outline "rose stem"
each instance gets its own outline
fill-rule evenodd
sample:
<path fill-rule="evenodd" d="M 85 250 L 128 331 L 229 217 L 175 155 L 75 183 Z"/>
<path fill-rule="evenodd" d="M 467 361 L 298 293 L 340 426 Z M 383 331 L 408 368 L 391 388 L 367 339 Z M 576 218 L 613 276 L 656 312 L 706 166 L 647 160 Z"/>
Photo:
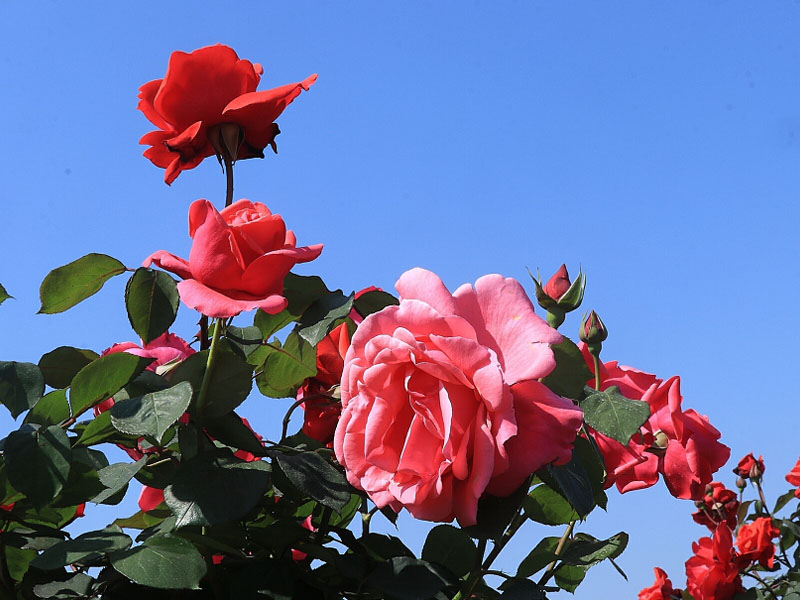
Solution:
<path fill-rule="evenodd" d="M 224 168 L 226 175 L 226 196 L 225 207 L 231 206 L 233 199 L 233 190 L 234 186 L 233 173 L 233 166 L 234 162 L 232 158 L 231 158 L 226 151 L 223 156 L 224 164 Z"/>
<path fill-rule="evenodd" d="M 477 583 L 481 578 L 483 574 L 482 563 L 486 548 L 487 543 L 486 539 L 480 539 L 478 542 L 476 558 L 475 564 L 473 568 L 470 572 L 462 587 L 453 598 L 453 600 L 460 600 L 470 598 L 472 591 Z"/>
<path fill-rule="evenodd" d="M 567 528 L 559 541 L 554 553 L 555 558 L 548 566 L 542 577 L 538 583 L 540 587 L 544 585 L 556 571 L 555 565 L 559 556 L 563 550 L 567 540 L 571 536 L 576 520 L 571 520 Z"/>
<path fill-rule="evenodd" d="M 220 332 L 222 328 L 220 319 L 216 319 L 214 326 L 214 330 L 211 341 L 207 363 L 197 401 L 197 412 L 202 415 L 210 383 L 212 370 L 215 362 L 217 343 L 220 336 Z"/>

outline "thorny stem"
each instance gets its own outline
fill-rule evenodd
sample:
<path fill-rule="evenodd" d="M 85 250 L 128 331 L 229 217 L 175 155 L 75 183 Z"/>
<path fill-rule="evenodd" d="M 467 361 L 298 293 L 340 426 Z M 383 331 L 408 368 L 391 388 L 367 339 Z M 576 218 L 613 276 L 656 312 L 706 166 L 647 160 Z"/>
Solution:
<path fill-rule="evenodd" d="M 208 349 L 209 345 L 208 334 L 208 316 L 202 314 L 199 321 L 200 333 L 199 331 L 200 351 Z"/>
<path fill-rule="evenodd" d="M 362 517 L 362 538 L 369 534 L 370 530 L 370 522 L 373 514 L 370 510 L 369 512 L 367 500 L 365 497 L 362 502 L 360 510 Z"/>
<path fill-rule="evenodd" d="M 548 566 L 542 577 L 538 583 L 540 587 L 544 585 L 556 571 L 555 565 L 556 567 L 557 560 L 563 550 L 566 543 L 573 531 L 576 522 L 575 520 L 571 520 L 567 528 L 561 538 L 560 538 L 554 553 L 555 557 L 553 561 Z"/>
<path fill-rule="evenodd" d="M 198 413 L 202 414 L 206 401 L 206 399 L 211 380 L 214 363 L 216 362 L 216 351 L 222 327 L 221 320 L 217 319 L 214 326 L 214 330 L 211 341 L 207 363 L 197 401 L 197 409 Z"/>

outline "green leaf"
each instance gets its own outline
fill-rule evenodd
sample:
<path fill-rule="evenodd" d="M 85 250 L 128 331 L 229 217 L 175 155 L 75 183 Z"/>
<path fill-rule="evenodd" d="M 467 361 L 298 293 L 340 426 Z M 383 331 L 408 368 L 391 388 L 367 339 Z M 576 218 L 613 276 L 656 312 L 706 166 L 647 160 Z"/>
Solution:
<path fill-rule="evenodd" d="M 11 547 L 5 549 L 5 556 L 9 574 L 14 581 L 21 581 L 29 569 L 30 562 L 36 555 L 35 550 L 24 550 Z"/>
<path fill-rule="evenodd" d="M 53 570 L 74 563 L 92 563 L 104 555 L 117 551 L 129 549 L 131 542 L 130 537 L 115 528 L 89 532 L 81 535 L 74 539 L 61 542 L 50 547 L 31 562 L 32 566 L 44 570 Z"/>
<path fill-rule="evenodd" d="M 112 396 L 145 369 L 154 359 L 144 358 L 123 352 L 103 356 L 82 368 L 75 376 L 72 381 L 70 395 L 70 402 L 73 414 L 77 416 L 95 404 Z"/>
<path fill-rule="evenodd" d="M 560 493 L 572 506 L 582 519 L 589 514 L 595 505 L 604 503 L 605 497 L 602 488 L 602 484 L 604 476 L 604 468 L 601 460 L 591 443 L 583 437 L 577 437 L 573 449 L 573 454 L 569 464 L 557 466 L 550 465 L 536 473 L 547 485 Z"/>
<path fill-rule="evenodd" d="M 242 328 L 230 325 L 225 330 L 226 337 L 232 349 L 240 356 L 245 359 L 262 345 L 264 338 L 259 327 L 253 326 Z"/>
<path fill-rule="evenodd" d="M 1 304 L 6 300 L 10 298 L 13 298 L 13 296 L 9 295 L 5 288 L 0 283 L 0 304 Z"/>
<path fill-rule="evenodd" d="M 450 583 L 433 565 L 425 561 L 410 557 L 396 557 L 378 564 L 377 568 L 367 577 L 366 584 L 384 593 L 384 598 L 391 600 L 418 600 L 424 598 L 431 598 Z"/>
<path fill-rule="evenodd" d="M 43 428 L 29 424 L 11 433 L 6 440 L 3 453 L 6 461 L 6 470 L 9 481 L 14 488 L 26 495 L 34 506 L 42 508 L 58 495 L 67 479 L 70 468 L 71 452 L 68 438 L 65 432 L 57 426 Z"/>
<path fill-rule="evenodd" d="M 572 566 L 567 565 L 558 569 L 555 574 L 555 583 L 561 588 L 568 592 L 573 593 L 584 579 L 586 574 L 586 567 Z"/>
<path fill-rule="evenodd" d="M 110 408 L 111 423 L 117 430 L 130 435 L 150 436 L 159 441 L 168 428 L 174 424 L 184 413 L 190 404 L 192 397 L 192 385 L 187 382 L 181 382 L 165 390 L 149 393 L 141 397 L 131 398 L 117 402 Z"/>
<path fill-rule="evenodd" d="M 77 573 L 65 581 L 54 581 L 50 583 L 41 584 L 33 586 L 33 592 L 37 597 L 46 599 L 63 598 L 81 598 L 91 596 L 90 590 L 94 580 L 91 576 L 81 573 Z"/>
<path fill-rule="evenodd" d="M 478 500 L 477 521 L 476 525 L 463 528 L 471 537 L 479 539 L 489 539 L 496 540 L 500 538 L 516 514 L 530 487 L 527 481 L 507 497 L 497 497 L 485 494 Z"/>
<path fill-rule="evenodd" d="M 253 431 L 249 428 L 235 412 L 231 412 L 217 419 L 204 420 L 202 424 L 207 433 L 216 440 L 234 448 L 243 450 L 258 456 L 265 455 L 264 446 Z"/>
<path fill-rule="evenodd" d="M 531 576 L 547 566 L 555 559 L 555 551 L 560 540 L 557 536 L 543 538 L 525 558 L 520 564 L 517 570 L 516 577 L 525 578 Z"/>
<path fill-rule="evenodd" d="M 26 410 L 34 406 L 44 393 L 44 379 L 38 366 L 28 362 L 2 361 L 0 365 L 0 400 L 10 411 L 14 419 Z"/>
<path fill-rule="evenodd" d="M 123 552 L 116 553 L 110 557 L 113 568 L 136 583 L 145 586 L 162 589 L 198 589 L 200 581 L 206 573 L 206 565 L 202 556 L 192 543 L 170 534 L 150 536 L 142 545 Z"/>
<path fill-rule="evenodd" d="M 547 600 L 545 592 L 540 589 L 538 585 L 531 581 L 526 579 L 515 579 L 509 581 L 502 586 L 503 592 L 499 597 L 507 600 Z"/>
<path fill-rule="evenodd" d="M 102 442 L 118 434 L 117 430 L 111 425 L 110 414 L 107 410 L 90 421 L 79 423 L 83 428 L 79 430 L 77 425 L 75 429 L 80 431 L 78 438 L 75 443 L 76 446 L 88 446 Z"/>
<path fill-rule="evenodd" d="M 558 395 L 573 399 L 580 399 L 583 395 L 584 387 L 587 381 L 592 377 L 592 373 L 587 366 L 584 358 L 578 347 L 565 335 L 563 341 L 556 345 L 550 345 L 556 361 L 556 368 L 546 377 L 542 381 L 549 389 Z"/>
<path fill-rule="evenodd" d="M 164 490 L 166 504 L 177 518 L 176 527 L 192 525 L 212 525 L 239 519 L 249 512 L 261 499 L 270 481 L 269 465 L 262 461 L 243 462 L 229 455 L 217 454 L 204 454 L 180 464 L 173 483 Z"/>
<path fill-rule="evenodd" d="M 215 358 L 214 370 L 208 387 L 205 406 L 203 414 L 198 416 L 203 419 L 212 419 L 223 416 L 236 408 L 246 399 L 252 388 L 252 377 L 253 367 L 232 351 L 223 347 L 218 349 Z M 201 388 L 208 358 L 208 349 L 190 356 L 176 367 L 172 373 L 171 383 L 186 381 L 191 382 L 194 392 L 195 400 Z"/>
<path fill-rule="evenodd" d="M 340 513 L 350 499 L 352 490 L 343 475 L 325 459 L 315 452 L 302 452 L 295 454 L 287 454 L 272 452 L 271 457 L 276 461 L 279 468 L 296 488 L 322 504 Z"/>
<path fill-rule="evenodd" d="M 399 300 L 392 295 L 382 290 L 371 290 L 354 299 L 354 309 L 363 317 L 379 311 L 388 306 L 399 304 Z"/>
<path fill-rule="evenodd" d="M 527 518 L 546 525 L 558 525 L 565 524 L 578 519 L 578 514 L 564 497 L 556 491 L 545 485 L 540 485 L 533 490 L 523 502 L 524 511 Z"/>
<path fill-rule="evenodd" d="M 38 365 L 44 376 L 45 384 L 57 389 L 69 387 L 76 374 L 87 365 L 98 358 L 98 354 L 91 350 L 76 348 L 68 346 L 61 346 L 41 356 Z"/>
<path fill-rule="evenodd" d="M 794 490 L 791 490 L 779 496 L 776 502 L 775 506 L 772 511 L 772 515 L 778 512 L 795 497 Z M 743 522 L 741 519 L 739 522 Z"/>
<path fill-rule="evenodd" d="M 334 327 L 337 321 L 347 317 L 353 305 L 354 295 L 345 297 L 341 291 L 336 291 L 317 300 L 305 311 L 298 324 L 297 333 L 312 346 L 316 346 Z"/>
<path fill-rule="evenodd" d="M 43 396 L 25 416 L 23 423 L 36 423 L 40 425 L 46 426 L 58 424 L 66 420 L 70 417 L 70 411 L 65 389 L 56 389 Z"/>
<path fill-rule="evenodd" d="M 298 335 L 297 331 L 293 331 L 287 338 L 282 347 L 277 340 L 264 347 L 268 352 L 265 360 L 256 379 L 257 384 L 261 393 L 269 397 L 277 398 L 292 397 L 299 386 L 308 378 L 316 375 L 316 349 Z"/>
<path fill-rule="evenodd" d="M 259 308 L 254 317 L 254 326 L 260 330 L 262 340 L 269 338 L 295 320 L 299 315 L 292 314 L 287 308 L 275 315 L 268 314 Z"/>
<path fill-rule="evenodd" d="M 38 313 L 51 314 L 63 312 L 99 291 L 107 280 L 126 271 L 126 267 L 119 261 L 107 255 L 92 253 L 50 272 L 43 281 L 40 288 L 40 294 L 41 306 Z"/>
<path fill-rule="evenodd" d="M 176 283 L 172 277 L 164 272 L 142 267 L 136 269 L 126 286 L 125 295 L 125 300 L 129 321 L 134 330 L 141 338 L 145 345 L 168 330 L 176 318 L 179 302 L 179 298 Z"/>
<path fill-rule="evenodd" d="M 104 486 L 100 483 L 96 468 L 78 460 L 73 451 L 73 458 L 67 479 L 60 493 L 49 505 L 56 508 L 74 507 L 89 500 L 101 492 Z M 78 450 L 85 452 L 85 447 Z"/>
<path fill-rule="evenodd" d="M 312 303 L 330 293 L 330 291 L 319 276 L 300 276 L 292 273 L 288 273 L 284 280 L 283 293 L 288 302 L 287 311 L 296 317 L 301 316 Z"/>
<path fill-rule="evenodd" d="M 422 552 L 422 559 L 430 562 L 434 562 L 445 567 L 458 577 L 466 575 L 475 564 L 477 549 L 475 544 L 467 533 L 460 529 L 449 525 L 439 525 L 429 531 Z"/>
<path fill-rule="evenodd" d="M 586 397 L 580 404 L 583 411 L 586 423 L 599 432 L 610 437 L 623 445 L 627 445 L 631 438 L 650 417 L 650 409 L 648 403 L 638 400 L 632 400 L 624 397 L 616 386 L 612 386 L 603 391 L 595 391 Z"/>
<path fill-rule="evenodd" d="M 144 465 L 147 460 L 146 456 L 133 463 L 116 463 L 103 468 L 98 471 L 99 481 L 107 488 L 90 501 L 97 503 L 102 503 L 127 487 L 129 482 Z"/>
<path fill-rule="evenodd" d="M 612 559 L 618 557 L 624 550 L 627 545 L 629 537 L 626 532 L 620 532 L 605 540 L 599 540 L 587 534 L 581 533 L 577 534 L 559 558 L 563 562 L 568 565 L 579 566 L 589 568 L 608 558 Z"/>

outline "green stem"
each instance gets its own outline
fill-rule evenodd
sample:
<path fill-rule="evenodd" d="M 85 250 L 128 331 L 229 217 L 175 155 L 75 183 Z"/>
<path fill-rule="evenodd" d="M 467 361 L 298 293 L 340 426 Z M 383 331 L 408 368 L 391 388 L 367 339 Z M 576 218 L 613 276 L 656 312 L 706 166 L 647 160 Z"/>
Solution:
<path fill-rule="evenodd" d="M 763 491 L 759 481 L 754 479 L 753 481 L 757 489 L 761 503 L 762 510 L 767 516 L 771 517 L 771 514 L 767 506 L 767 503 Z"/>
<path fill-rule="evenodd" d="M 594 368 L 595 380 L 595 389 L 599 391 L 601 387 L 600 368 L 598 356 L 592 354 Z"/>
<path fill-rule="evenodd" d="M 548 566 L 542 577 L 538 583 L 540 587 L 544 585 L 556 571 L 556 566 L 557 560 L 563 550 L 566 543 L 573 531 L 576 521 L 572 520 L 568 525 L 568 526 L 561 538 L 560 538 L 554 553 L 555 558 Z"/>
<path fill-rule="evenodd" d="M 470 598 L 474 588 L 482 577 L 483 573 L 482 565 L 487 543 L 486 539 L 480 539 L 478 543 L 475 563 L 467 578 L 461 588 L 452 599 L 455 600 L 462 600 Z"/>
<path fill-rule="evenodd" d="M 197 401 L 197 412 L 202 415 L 205 405 L 212 375 L 213 367 L 216 360 L 216 351 L 221 330 L 221 323 L 218 318 L 214 324 L 214 330 L 211 341 L 206 367 L 203 378 Z"/>

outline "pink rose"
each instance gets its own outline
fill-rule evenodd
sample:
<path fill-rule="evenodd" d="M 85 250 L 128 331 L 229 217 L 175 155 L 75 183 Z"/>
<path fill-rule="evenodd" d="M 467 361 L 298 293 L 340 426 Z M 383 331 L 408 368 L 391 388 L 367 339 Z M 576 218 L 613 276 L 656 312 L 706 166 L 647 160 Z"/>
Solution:
<path fill-rule="evenodd" d="M 464 526 L 475 524 L 478 500 L 484 493 L 507 497 L 534 471 L 551 462 L 562 464 L 570 460 L 574 439 L 582 421 L 582 412 L 570 400 L 557 396 L 537 380 L 550 373 L 556 364 L 550 345 L 559 343 L 563 337 L 537 316 L 519 282 L 496 275 L 483 276 L 473 285 L 465 284 L 452 295 L 436 274 L 417 268 L 404 273 L 395 285 L 401 296 L 400 305 L 388 307 L 365 318 L 354 335 L 345 358 L 341 389 L 343 411 L 334 437 L 334 450 L 351 484 L 366 491 L 376 505 L 400 510 L 403 506 L 416 518 L 435 521 L 457 520 Z"/>
<path fill-rule="evenodd" d="M 197 200 L 189 208 L 189 235 L 194 239 L 188 261 L 162 250 L 152 254 L 142 263 L 146 267 L 152 263 L 183 278 L 178 287 L 181 300 L 188 306 L 210 317 L 232 317 L 244 311 L 260 308 L 269 314 L 276 314 L 287 306 L 287 301 L 282 295 L 284 278 L 295 264 L 310 261 L 318 257 L 322 250 L 322 244 L 296 248 L 296 238 L 291 230 L 286 230 L 283 219 L 278 215 L 273 215 L 264 204 L 241 199 L 219 212 L 207 200 Z"/>

